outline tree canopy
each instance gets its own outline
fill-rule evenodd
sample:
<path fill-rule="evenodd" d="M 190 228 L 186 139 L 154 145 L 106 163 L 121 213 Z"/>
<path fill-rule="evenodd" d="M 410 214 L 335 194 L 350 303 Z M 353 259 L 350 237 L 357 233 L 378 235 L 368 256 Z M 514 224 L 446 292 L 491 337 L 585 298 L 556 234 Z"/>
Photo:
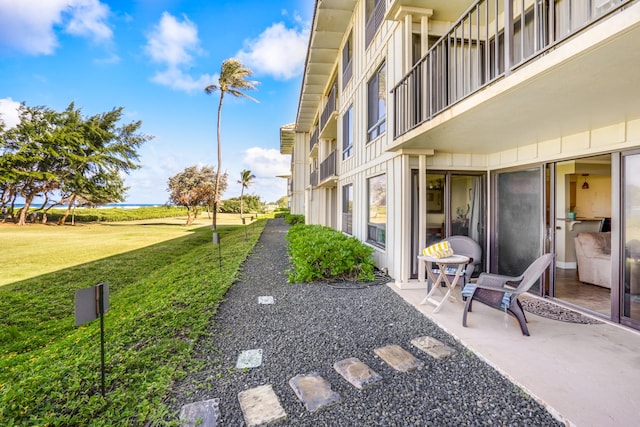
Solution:
<path fill-rule="evenodd" d="M 54 206 L 66 203 L 69 209 L 78 202 L 90 206 L 123 201 L 126 191 L 122 175 L 140 167 L 137 148 L 153 137 L 139 133 L 142 121 L 120 124 L 123 112 L 123 107 L 85 118 L 72 102 L 62 113 L 43 106 L 30 107 L 23 103 L 19 109 L 19 123 L 13 128 L 0 127 L 0 203 L 3 208 L 10 206 L 13 213 L 16 200 L 20 197 L 24 199 L 24 205 L 18 212 L 17 223 L 21 225 L 25 223 L 28 210 L 36 197 L 44 198 L 44 202 L 40 209 L 45 211 Z"/>
<path fill-rule="evenodd" d="M 219 174 L 214 171 L 213 167 L 209 166 L 189 166 L 183 171 L 169 178 L 168 183 L 168 189 L 170 193 L 170 202 L 187 208 L 188 212 L 187 225 L 191 225 L 198 215 L 201 206 L 213 206 L 215 200 L 220 199 L 215 192 L 216 190 L 222 193 L 226 190 L 227 184 L 227 174 Z M 217 181 L 219 176 L 220 182 Z"/>

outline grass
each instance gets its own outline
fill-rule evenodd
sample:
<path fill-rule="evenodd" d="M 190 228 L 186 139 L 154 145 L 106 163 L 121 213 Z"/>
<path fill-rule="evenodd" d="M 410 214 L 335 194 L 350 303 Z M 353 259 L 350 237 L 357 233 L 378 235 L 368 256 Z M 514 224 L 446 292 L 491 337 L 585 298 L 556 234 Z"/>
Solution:
<path fill-rule="evenodd" d="M 104 258 L 193 233 L 193 228 L 210 224 L 211 220 L 203 213 L 191 227 L 185 227 L 186 217 L 162 218 L 131 221 L 91 223 L 77 223 L 73 226 L 66 226 L 31 224 L 21 227 L 11 224 L 0 224 L 0 256 L 2 260 L 2 269 L 0 273 L 0 286 Z M 218 214 L 218 223 L 229 225 L 242 223 L 239 214 Z"/>
<path fill-rule="evenodd" d="M 218 305 L 235 279 L 240 266 L 257 240 L 265 222 L 261 219 L 247 229 L 233 225 L 219 226 L 223 270 L 219 269 L 217 248 L 212 247 L 210 227 L 183 227 L 164 220 L 158 223 L 95 225 L 67 227 L 32 226 L 1 229 L 2 246 L 15 262 L 23 257 L 31 258 L 30 268 L 36 268 L 40 262 L 48 266 L 48 273 L 30 273 L 30 278 L 0 286 L 0 425 L 91 425 L 95 426 L 163 424 L 168 417 L 166 404 L 173 382 L 184 377 L 191 365 L 190 356 L 194 343 L 207 332 Z M 76 290 L 107 280 L 110 288 L 110 311 L 105 315 L 106 347 L 106 399 L 100 392 L 99 320 L 77 327 L 74 323 L 74 295 Z M 56 267 L 56 263 L 72 262 L 71 266 Z M 12 275 L 18 275 L 18 268 L 14 265 Z M 20 234 L 7 239 L 14 230 Z"/>

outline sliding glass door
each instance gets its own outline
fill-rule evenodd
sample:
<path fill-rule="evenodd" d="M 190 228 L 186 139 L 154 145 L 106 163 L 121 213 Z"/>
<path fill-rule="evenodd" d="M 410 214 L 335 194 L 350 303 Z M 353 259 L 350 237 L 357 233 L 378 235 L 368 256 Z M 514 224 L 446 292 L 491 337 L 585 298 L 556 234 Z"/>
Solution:
<path fill-rule="evenodd" d="M 622 221 L 622 241 L 624 248 L 624 253 L 622 258 L 623 266 L 623 285 L 621 319 L 622 323 L 628 324 L 636 328 L 640 328 L 640 173 L 640 153 L 622 156 L 622 206 L 623 210 Z"/>
<path fill-rule="evenodd" d="M 494 221 L 495 233 L 492 240 L 492 248 L 491 271 L 500 274 L 512 276 L 519 276 L 543 252 L 544 226 L 543 208 L 544 192 L 544 178 L 542 166 L 523 170 L 500 172 L 495 174 L 493 183 L 496 197 L 494 204 L 495 209 Z M 541 293 L 539 283 L 530 290 L 535 293 Z"/>

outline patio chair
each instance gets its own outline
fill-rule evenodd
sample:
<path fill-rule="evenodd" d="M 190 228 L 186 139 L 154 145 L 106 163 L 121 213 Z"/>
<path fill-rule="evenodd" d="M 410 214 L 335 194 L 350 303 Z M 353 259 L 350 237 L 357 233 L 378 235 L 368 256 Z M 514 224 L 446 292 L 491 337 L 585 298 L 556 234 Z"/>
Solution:
<path fill-rule="evenodd" d="M 514 277 L 487 273 L 481 273 L 476 284 L 467 284 L 462 291 L 462 295 L 467 298 L 464 310 L 462 323 L 465 328 L 467 324 L 467 314 L 471 311 L 473 301 L 477 301 L 499 310 L 503 310 L 513 316 L 518 320 L 522 333 L 526 336 L 530 336 L 526 323 L 527 321 L 518 296 L 531 288 L 542 275 L 552 262 L 554 254 L 544 254 L 532 263 L 521 276 Z"/>
<path fill-rule="evenodd" d="M 471 277 L 477 266 L 481 264 L 482 250 L 478 243 L 469 237 L 460 235 L 453 235 L 442 240 L 448 241 L 451 247 L 456 255 L 463 255 L 469 257 L 470 259 L 468 263 L 464 268 L 463 274 L 461 275 L 459 280 L 463 280 L 461 287 L 470 282 Z M 449 276 L 453 277 L 453 275 L 446 274 Z"/>

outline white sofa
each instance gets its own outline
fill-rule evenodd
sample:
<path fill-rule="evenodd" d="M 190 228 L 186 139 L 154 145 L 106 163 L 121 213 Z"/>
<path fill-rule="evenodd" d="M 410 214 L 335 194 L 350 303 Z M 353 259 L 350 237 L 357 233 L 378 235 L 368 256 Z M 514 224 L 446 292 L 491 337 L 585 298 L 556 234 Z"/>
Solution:
<path fill-rule="evenodd" d="M 575 244 L 576 256 L 578 267 L 578 277 L 581 282 L 592 284 L 611 289 L 611 232 L 581 232 L 575 238 Z"/>

